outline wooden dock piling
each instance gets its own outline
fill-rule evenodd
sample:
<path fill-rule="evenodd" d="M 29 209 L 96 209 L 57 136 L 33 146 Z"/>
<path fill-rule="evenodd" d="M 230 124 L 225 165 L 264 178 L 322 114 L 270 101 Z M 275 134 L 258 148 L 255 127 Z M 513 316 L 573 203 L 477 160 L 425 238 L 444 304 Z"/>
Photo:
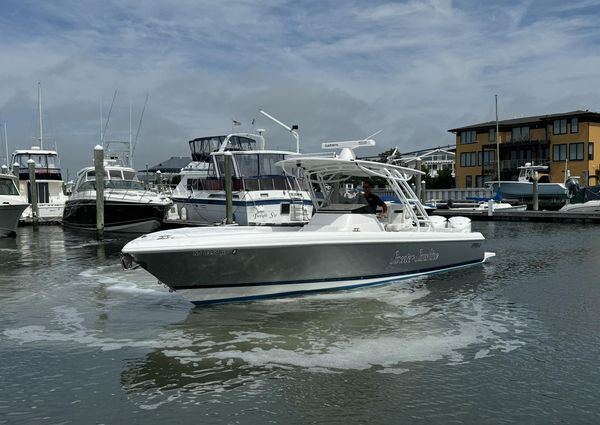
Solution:
<path fill-rule="evenodd" d="M 96 235 L 99 239 L 103 238 L 104 230 L 104 152 L 102 146 L 98 145 L 94 149 L 95 180 L 96 186 Z"/>
<path fill-rule="evenodd" d="M 233 197 L 232 193 L 233 189 L 232 187 L 233 169 L 233 158 L 231 152 L 226 152 L 224 156 L 225 182 L 226 208 L 226 224 L 233 224 Z"/>
<path fill-rule="evenodd" d="M 39 221 L 38 196 L 37 189 L 37 185 L 35 171 L 35 162 L 33 159 L 29 159 L 27 162 L 28 167 L 30 192 L 31 201 L 32 217 L 32 222 L 35 228 L 37 228 Z"/>
<path fill-rule="evenodd" d="M 534 211 L 538 211 L 539 207 L 538 192 L 538 188 L 537 173 L 536 171 L 533 181 L 532 188 L 533 194 L 532 192 L 533 200 L 533 209 Z"/>

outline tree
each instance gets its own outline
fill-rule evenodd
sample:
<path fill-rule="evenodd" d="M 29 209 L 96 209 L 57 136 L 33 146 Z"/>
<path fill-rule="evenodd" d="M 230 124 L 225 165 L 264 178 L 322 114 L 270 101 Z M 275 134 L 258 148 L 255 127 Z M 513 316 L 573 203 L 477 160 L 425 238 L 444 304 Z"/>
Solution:
<path fill-rule="evenodd" d="M 381 162 L 384 163 L 388 162 L 389 157 L 390 158 L 398 158 L 400 157 L 400 153 L 397 148 L 396 146 L 395 148 L 391 148 L 379 154 L 378 155 L 379 158 L 377 162 Z"/>
<path fill-rule="evenodd" d="M 452 170 L 444 168 L 437 171 L 437 177 L 432 177 L 429 173 L 429 169 L 425 166 L 424 169 L 427 173 L 424 179 L 426 183 L 426 189 L 449 189 L 454 187 L 454 177 L 452 177 Z"/>

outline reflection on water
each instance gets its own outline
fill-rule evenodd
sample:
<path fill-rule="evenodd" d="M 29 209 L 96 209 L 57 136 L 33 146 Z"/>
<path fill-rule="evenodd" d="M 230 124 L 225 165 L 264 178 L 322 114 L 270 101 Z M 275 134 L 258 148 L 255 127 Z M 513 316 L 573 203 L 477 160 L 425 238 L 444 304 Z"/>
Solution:
<path fill-rule="evenodd" d="M 195 307 L 162 286 L 144 270 L 122 272 L 117 254 L 127 240 L 116 238 L 97 242 L 90 234 L 78 234 L 55 227 L 40 228 L 39 232 L 20 227 L 17 239 L 0 241 L 0 303 L 0 362 L 6 366 L 3 376 L 9 393 L 0 394 L 0 412 L 10 411 L 24 423 L 33 422 L 42 408 L 51 423 L 70 420 L 80 423 L 99 422 L 103 402 L 118 406 L 105 422 L 141 420 L 154 424 L 157 420 L 140 412 L 165 411 L 182 421 L 196 419 L 194 412 L 180 409 L 194 405 L 204 406 L 206 417 L 231 422 L 263 423 L 278 418 L 311 418 L 313 422 L 373 421 L 368 413 L 377 405 L 381 423 L 393 422 L 400 412 L 411 411 L 413 416 L 431 419 L 451 410 L 473 420 L 468 406 L 481 390 L 488 410 L 528 422 L 549 405 L 546 397 L 531 398 L 531 387 L 515 388 L 515 382 L 535 382 L 536 388 L 593 415 L 595 402 L 585 396 L 595 386 L 593 354 L 599 332 L 600 290 L 595 279 L 600 251 L 599 230 L 531 224 L 477 223 L 497 257 L 487 264 L 372 288 L 256 302 Z M 526 398 L 531 409 L 518 418 L 512 408 Z M 578 386 L 566 392 L 552 384 L 577 379 Z M 575 355 L 581 361 L 562 376 L 564 365 Z M 556 249 L 551 238 L 569 249 Z M 563 283 L 577 277 L 567 288 Z M 551 410 L 555 418 L 564 413 Z"/>
<path fill-rule="evenodd" d="M 429 279 L 351 292 L 315 295 L 300 298 L 243 304 L 222 305 L 192 310 L 184 321 L 170 326 L 171 332 L 182 344 L 152 350 L 143 361 L 137 360 L 131 363 L 121 376 L 124 389 L 140 398 L 140 404 L 148 408 L 185 397 L 191 399 L 206 393 L 219 393 L 243 385 L 255 392 L 260 392 L 260 382 L 297 368 L 313 373 L 336 373 L 366 370 L 388 374 L 401 374 L 411 370 L 416 363 L 441 361 L 447 364 L 464 364 L 484 358 L 509 352 L 525 344 L 518 336 L 527 327 L 520 312 L 498 302 L 491 309 L 476 292 L 479 285 L 475 283 L 462 286 L 452 295 L 452 285 L 448 285 L 441 291 L 429 290 Z M 482 278 L 485 271 L 464 269 L 462 278 Z"/>

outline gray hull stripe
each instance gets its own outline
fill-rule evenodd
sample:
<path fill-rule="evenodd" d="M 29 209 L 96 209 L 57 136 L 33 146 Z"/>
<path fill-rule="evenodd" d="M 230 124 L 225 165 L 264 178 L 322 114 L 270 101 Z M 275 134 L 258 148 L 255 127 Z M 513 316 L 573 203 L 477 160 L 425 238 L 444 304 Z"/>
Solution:
<path fill-rule="evenodd" d="M 402 273 L 393 273 L 372 275 L 360 276 L 350 276 L 335 278 L 314 279 L 304 280 L 277 281 L 273 282 L 247 283 L 208 285 L 201 285 L 183 286 L 169 285 L 173 290 L 206 289 L 233 287 L 248 287 L 296 284 L 306 284 L 324 282 L 329 282 L 374 279 L 382 279 L 398 277 L 399 278 L 406 275 L 411 275 L 432 272 L 437 270 L 441 271 L 446 269 L 482 263 L 483 259 L 479 259 L 473 261 L 458 263 L 441 267 L 437 267 L 414 270 Z M 355 285 L 359 286 L 363 285 Z"/>

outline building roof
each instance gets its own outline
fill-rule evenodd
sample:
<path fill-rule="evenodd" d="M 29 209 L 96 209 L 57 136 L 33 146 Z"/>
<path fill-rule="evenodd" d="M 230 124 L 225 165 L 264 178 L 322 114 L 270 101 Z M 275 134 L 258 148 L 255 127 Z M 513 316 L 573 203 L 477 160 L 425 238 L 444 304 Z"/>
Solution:
<path fill-rule="evenodd" d="M 541 124 L 560 118 L 575 117 L 584 118 L 589 121 L 594 122 L 600 122 L 600 113 L 581 110 L 562 113 L 523 117 L 504 120 L 499 120 L 498 123 L 500 127 L 511 127 L 529 124 Z M 496 128 L 496 121 L 489 121 L 482 123 L 476 124 L 450 129 L 447 131 L 456 133 L 457 131 Z"/>
<path fill-rule="evenodd" d="M 151 172 L 155 173 L 159 170 L 163 173 L 179 173 L 183 167 L 189 164 L 193 160 L 189 157 L 172 157 L 167 160 L 160 163 L 149 168 L 147 172 Z"/>

